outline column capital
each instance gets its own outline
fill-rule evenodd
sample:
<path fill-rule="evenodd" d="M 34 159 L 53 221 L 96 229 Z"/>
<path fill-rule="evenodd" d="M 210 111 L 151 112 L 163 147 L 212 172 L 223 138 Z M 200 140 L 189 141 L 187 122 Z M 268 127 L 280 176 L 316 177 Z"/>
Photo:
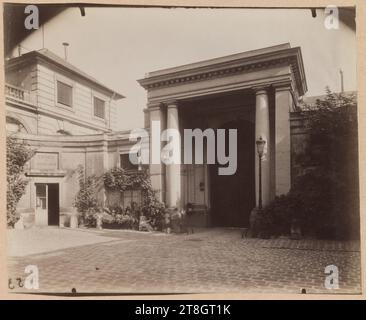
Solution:
<path fill-rule="evenodd" d="M 293 91 L 293 90 L 292 86 L 290 82 L 283 82 L 281 83 L 276 83 L 272 84 L 273 89 L 274 87 L 275 92 L 284 91 Z"/>
<path fill-rule="evenodd" d="M 254 90 L 256 95 L 268 94 L 269 86 L 267 85 L 260 85 L 258 86 L 254 86 L 250 88 L 253 90 Z"/>
<path fill-rule="evenodd" d="M 150 111 L 152 111 L 160 109 L 163 105 L 161 102 L 148 102 L 147 105 L 147 109 Z"/>
<path fill-rule="evenodd" d="M 178 100 L 174 99 L 169 100 L 165 101 L 164 102 L 164 103 L 167 107 L 168 108 L 178 107 Z"/>

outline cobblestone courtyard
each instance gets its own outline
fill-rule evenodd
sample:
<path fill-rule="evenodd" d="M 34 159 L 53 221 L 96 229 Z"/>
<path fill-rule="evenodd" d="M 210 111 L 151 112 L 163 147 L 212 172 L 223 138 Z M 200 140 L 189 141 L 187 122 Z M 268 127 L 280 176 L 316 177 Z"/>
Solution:
<path fill-rule="evenodd" d="M 20 277 L 25 278 L 24 268 L 28 265 L 36 265 L 39 270 L 39 292 L 60 293 L 71 293 L 73 287 L 79 293 L 222 293 L 300 293 L 303 287 L 308 293 L 350 293 L 357 294 L 361 292 L 360 252 L 358 243 L 346 242 L 275 239 L 268 240 L 258 239 L 241 239 L 239 230 L 221 229 L 198 230 L 194 235 L 168 235 L 160 233 L 147 233 L 117 230 L 90 231 L 45 228 L 19 231 L 9 229 L 9 277 L 13 279 Z M 324 287 L 325 276 L 324 268 L 332 264 L 339 268 L 339 289 L 329 290 Z M 31 292 L 23 288 L 14 288 L 13 292 Z"/>

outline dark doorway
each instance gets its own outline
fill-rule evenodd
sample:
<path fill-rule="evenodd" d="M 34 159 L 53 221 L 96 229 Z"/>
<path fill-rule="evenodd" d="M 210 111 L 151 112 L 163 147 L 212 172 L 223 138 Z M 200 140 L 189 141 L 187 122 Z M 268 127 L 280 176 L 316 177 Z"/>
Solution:
<path fill-rule="evenodd" d="M 237 129 L 238 138 L 237 155 L 237 172 L 233 175 L 218 175 L 218 165 L 210 165 L 212 222 L 213 226 L 234 227 L 247 227 L 249 224 L 249 216 L 251 211 L 255 206 L 255 141 L 254 124 L 248 121 L 241 120 L 238 120 L 228 123 L 221 127 L 223 129 Z M 228 153 L 228 139 L 226 142 L 227 155 Z M 228 131 L 225 136 L 228 138 Z"/>
<path fill-rule="evenodd" d="M 59 184 L 55 183 L 50 183 L 52 184 L 48 184 L 48 225 L 59 225 Z"/>

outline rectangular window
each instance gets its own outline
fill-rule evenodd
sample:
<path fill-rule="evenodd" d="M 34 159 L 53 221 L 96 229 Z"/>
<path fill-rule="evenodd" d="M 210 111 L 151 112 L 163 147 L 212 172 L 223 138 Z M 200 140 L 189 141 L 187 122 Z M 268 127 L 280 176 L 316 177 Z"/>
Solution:
<path fill-rule="evenodd" d="M 129 154 L 121 154 L 120 157 L 120 166 L 125 170 L 138 170 L 138 165 L 133 164 L 130 160 L 129 158 Z"/>
<path fill-rule="evenodd" d="M 63 105 L 65 105 L 69 107 L 72 107 L 72 86 L 66 84 L 60 81 L 57 81 L 57 102 Z"/>
<path fill-rule="evenodd" d="M 105 102 L 102 100 L 96 97 L 94 97 L 94 116 L 98 117 L 99 118 L 105 119 Z"/>

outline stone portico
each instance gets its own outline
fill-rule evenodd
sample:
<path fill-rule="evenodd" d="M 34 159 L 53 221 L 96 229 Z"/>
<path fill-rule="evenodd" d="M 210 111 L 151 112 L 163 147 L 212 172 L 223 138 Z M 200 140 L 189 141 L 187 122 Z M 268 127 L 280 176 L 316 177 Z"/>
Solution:
<path fill-rule="evenodd" d="M 307 90 L 304 68 L 300 48 L 284 44 L 280 45 L 218 58 L 148 73 L 144 79 L 138 81 L 147 90 L 146 127 L 151 127 L 152 121 L 160 121 L 162 129 L 178 129 L 182 134 L 184 129 L 229 128 L 238 129 L 238 172 L 232 177 L 216 176 L 213 169 L 216 165 L 208 165 L 205 158 L 203 164 L 183 165 L 150 164 L 150 174 L 153 187 L 157 190 L 160 198 L 169 207 L 184 207 L 190 202 L 204 209 L 206 218 L 200 221 L 205 225 L 244 226 L 248 224 L 249 212 L 258 202 L 258 158 L 255 149 L 255 140 L 261 137 L 266 141 L 264 158 L 262 164 L 262 193 L 263 205 L 267 205 L 275 196 L 287 193 L 291 185 L 291 150 L 290 113 L 297 110 L 298 100 Z M 236 213 L 222 213 L 223 207 Z M 150 158 L 153 152 L 151 147 Z"/>

